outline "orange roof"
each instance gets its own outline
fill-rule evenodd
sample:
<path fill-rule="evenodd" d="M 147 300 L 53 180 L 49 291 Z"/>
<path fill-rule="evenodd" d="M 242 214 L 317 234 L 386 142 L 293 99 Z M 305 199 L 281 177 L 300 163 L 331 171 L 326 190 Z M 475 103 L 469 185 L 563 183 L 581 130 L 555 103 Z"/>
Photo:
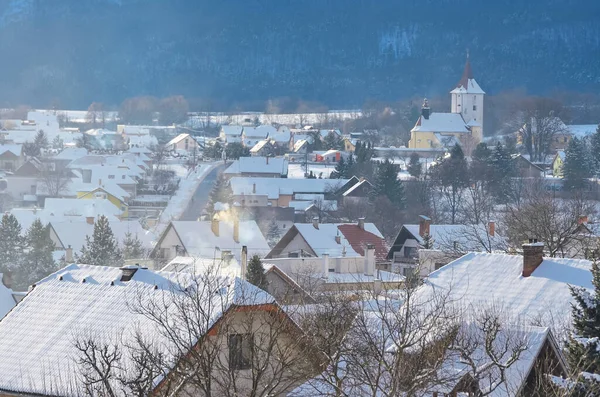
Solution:
<path fill-rule="evenodd" d="M 342 224 L 337 227 L 348 241 L 352 247 L 359 255 L 364 256 L 365 252 L 364 251 L 367 244 L 373 244 L 375 247 L 375 256 L 377 260 L 385 260 L 389 249 L 384 239 L 374 234 L 362 229 L 356 224 Z"/>

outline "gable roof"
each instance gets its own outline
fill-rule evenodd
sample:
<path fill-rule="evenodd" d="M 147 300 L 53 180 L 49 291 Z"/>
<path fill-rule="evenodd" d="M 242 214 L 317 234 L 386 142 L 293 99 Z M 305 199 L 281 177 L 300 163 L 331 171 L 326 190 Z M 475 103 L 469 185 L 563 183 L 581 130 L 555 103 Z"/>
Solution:
<path fill-rule="evenodd" d="M 65 148 L 59 153 L 55 156 L 54 155 L 54 159 L 61 160 L 67 160 L 71 161 L 84 157 L 88 155 L 88 153 L 87 149 L 83 148 Z"/>
<path fill-rule="evenodd" d="M 221 132 L 225 135 L 229 137 L 230 136 L 237 137 L 241 136 L 243 129 L 243 127 L 238 125 L 222 125 L 221 128 Z"/>
<path fill-rule="evenodd" d="M 212 228 L 212 221 L 172 221 L 159 240 L 159 244 L 171 228 L 174 229 L 186 251 L 187 255 L 196 257 L 207 258 L 213 258 L 217 255 L 226 250 L 230 251 L 238 261 L 239 260 L 242 246 L 247 246 L 249 255 L 253 254 L 264 255 L 269 252 L 270 248 L 267 242 L 255 221 L 239 221 L 239 242 L 235 242 L 233 238 L 233 222 L 223 221 L 218 221 L 219 232 L 218 236 L 213 233 Z"/>
<path fill-rule="evenodd" d="M 51 386 L 50 394 L 68 397 L 87 394 L 79 386 L 79 372 L 76 368 L 77 351 L 73 343 L 84 338 L 96 338 L 99 342 L 125 344 L 134 343 L 137 331 L 155 342 L 171 360 L 176 358 L 169 349 L 169 342 L 157 329 L 156 325 L 145 316 L 135 313 L 134 309 L 142 304 L 155 302 L 159 305 L 178 299 L 185 299 L 183 293 L 185 288 L 196 283 L 203 285 L 205 279 L 185 273 L 173 273 L 139 269 L 128 282 L 121 281 L 122 271 L 118 268 L 73 264 L 68 266 L 38 282 L 35 287 L 0 323 L 0 338 L 3 342 L 0 346 L 0 390 L 21 393 L 47 395 Z M 275 305 L 275 300 L 270 295 L 238 277 L 214 279 L 219 292 L 204 300 L 202 304 L 210 315 L 206 320 L 209 330 L 231 306 L 246 306 Z M 124 354 L 125 367 L 130 363 Z"/>
<path fill-rule="evenodd" d="M 224 171 L 224 174 L 231 174 L 235 175 L 244 173 L 257 174 L 263 173 L 266 174 L 276 174 L 284 176 L 288 174 L 288 160 L 284 158 L 256 156 L 254 157 L 241 157 L 237 160 L 234 160 L 230 166 Z"/>
<path fill-rule="evenodd" d="M 189 134 L 185 133 L 181 133 L 183 134 L 180 134 L 171 140 L 167 143 L 167 146 L 174 145 L 178 143 L 187 138 L 191 138 L 195 142 L 194 138 Z"/>
<path fill-rule="evenodd" d="M 1 145 L 0 146 L 0 155 L 2 155 L 7 152 L 12 154 L 18 157 L 21 156 L 22 152 L 22 145 L 18 144 L 3 144 Z"/>
<path fill-rule="evenodd" d="M 501 306 L 512 319 L 530 324 L 537 320 L 560 327 L 571 322 L 571 306 L 572 298 L 569 286 L 581 287 L 592 291 L 591 261 L 561 258 L 545 258 L 535 271 L 528 277 L 522 277 L 523 257 L 519 255 L 469 253 L 430 274 L 423 285 L 417 292 L 420 297 L 426 299 L 436 293 L 449 293 L 449 299 L 465 308 L 496 304 Z"/>
<path fill-rule="evenodd" d="M 455 89 L 450 92 L 453 93 L 457 93 L 480 94 L 486 94 L 477 83 L 474 78 L 471 66 L 469 57 L 467 57 L 465 67 L 461 78 L 457 84 Z"/>
<path fill-rule="evenodd" d="M 415 125 L 411 131 L 414 132 L 423 132 L 446 133 L 468 133 L 469 130 L 461 114 L 459 113 L 444 113 L 432 112 L 427 120 L 422 114 L 418 119 Z"/>
<path fill-rule="evenodd" d="M 231 177 L 230 182 L 233 194 L 237 196 L 242 195 L 265 195 L 270 199 L 278 199 L 281 194 L 288 195 L 292 195 L 298 193 L 324 193 L 337 191 L 339 187 L 344 185 L 349 181 L 345 179 L 306 179 L 284 178 L 250 177 Z"/>
<path fill-rule="evenodd" d="M 267 138 L 272 134 L 277 134 L 277 129 L 270 125 L 261 125 L 256 127 L 251 127 L 247 126 L 243 127 L 243 137 Z"/>

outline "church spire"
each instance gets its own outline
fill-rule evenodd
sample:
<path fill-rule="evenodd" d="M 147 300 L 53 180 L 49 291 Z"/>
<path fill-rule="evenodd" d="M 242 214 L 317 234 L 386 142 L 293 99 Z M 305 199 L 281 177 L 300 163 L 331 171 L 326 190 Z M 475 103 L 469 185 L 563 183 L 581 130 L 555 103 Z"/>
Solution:
<path fill-rule="evenodd" d="M 467 50 L 466 64 L 465 65 L 462 77 L 461 78 L 457 85 L 457 88 L 461 87 L 461 86 L 466 89 L 468 89 L 468 81 L 474 79 L 473 73 L 471 67 L 470 60 L 469 51 Z"/>

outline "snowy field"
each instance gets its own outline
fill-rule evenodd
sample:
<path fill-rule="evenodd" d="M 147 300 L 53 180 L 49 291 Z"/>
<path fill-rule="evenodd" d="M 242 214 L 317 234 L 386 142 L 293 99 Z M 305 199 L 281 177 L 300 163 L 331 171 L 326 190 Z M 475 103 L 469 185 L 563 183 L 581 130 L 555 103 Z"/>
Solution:
<path fill-rule="evenodd" d="M 180 164 L 173 164 L 168 167 L 172 170 L 175 171 L 176 175 L 182 178 L 180 184 L 179 188 L 176 193 L 169 201 L 167 206 L 163 211 L 158 222 L 153 231 L 159 236 L 172 220 L 177 220 L 186 209 L 191 198 L 201 182 L 209 171 L 214 167 L 214 164 L 199 164 L 194 172 L 188 174 L 186 167 Z"/>

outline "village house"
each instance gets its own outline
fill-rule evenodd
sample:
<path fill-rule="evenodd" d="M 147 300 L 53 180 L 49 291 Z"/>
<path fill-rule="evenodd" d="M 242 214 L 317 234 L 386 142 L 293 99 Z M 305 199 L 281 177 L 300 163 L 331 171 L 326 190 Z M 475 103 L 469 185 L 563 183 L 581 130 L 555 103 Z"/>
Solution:
<path fill-rule="evenodd" d="M 236 217 L 232 220 L 220 220 L 218 215 L 209 221 L 172 221 L 167 227 L 157 241 L 151 256 L 160 260 L 170 260 L 177 256 L 186 256 L 204 258 L 217 258 L 227 254 L 232 254 L 239 261 L 242 246 L 248 246 L 250 256 L 256 254 L 263 256 L 270 251 L 269 246 L 255 221 L 241 221 Z"/>
<path fill-rule="evenodd" d="M 2 144 L 0 147 L 0 170 L 10 171 L 14 171 L 20 167 L 25 161 L 25 157 L 22 149 L 22 145 L 14 144 Z"/>
<path fill-rule="evenodd" d="M 184 152 L 188 153 L 200 151 L 201 148 L 196 139 L 189 134 L 183 133 L 177 136 L 171 140 L 166 144 L 166 149 L 170 151 L 177 152 Z"/>
<path fill-rule="evenodd" d="M 280 395 L 319 372 L 324 359 L 311 346 L 304 334 L 270 295 L 240 278 L 196 277 L 192 274 L 154 271 L 134 266 L 115 268 L 72 264 L 37 282 L 26 298 L 0 322 L 0 337 L 4 342 L 0 347 L 0 395 L 79 396 L 87 394 L 80 362 L 85 353 L 96 355 L 82 346 L 120 346 L 122 355 L 112 360 L 111 380 L 102 386 L 112 389 L 115 396 L 131 395 L 117 379 L 123 377 L 134 379 L 134 374 L 126 372 L 132 363 L 127 349 L 133 349 L 141 340 L 154 342 L 152 348 L 176 367 L 165 367 L 163 376 L 143 385 L 150 394 L 157 395 L 181 383 L 176 368 L 189 357 L 191 351 L 199 352 L 198 343 L 214 345 L 215 349 L 200 354 L 210 354 L 213 383 L 210 393 L 221 396 L 224 388 L 234 388 L 243 395 L 248 395 L 257 383 L 250 369 L 260 365 L 269 366 L 269 371 L 261 372 L 262 378 L 271 376 L 283 381 L 280 388 L 269 389 L 269 393 Z M 158 330 L 160 325 L 141 312 L 148 307 L 163 308 L 169 306 L 166 326 L 181 334 L 168 336 Z M 198 303 L 196 311 L 206 313 L 206 318 L 191 325 L 184 320 L 185 310 L 174 311 L 175 303 L 191 308 Z M 179 351 L 173 351 L 174 338 L 188 338 L 192 333 L 197 340 L 191 340 L 188 347 L 179 346 Z M 286 356 L 282 358 L 275 353 L 265 362 L 251 351 L 267 351 L 268 347 Z M 205 394 L 188 384 L 185 391 L 195 395 Z M 284 358 L 293 360 L 284 368 L 277 368 Z M 145 361 L 136 363 L 151 370 L 156 367 Z M 257 393 L 262 394 L 261 386 L 256 386 Z M 216 291 L 210 295 L 202 295 L 206 291 Z M 271 321 L 276 312 L 278 321 Z"/>
<path fill-rule="evenodd" d="M 565 158 L 565 152 L 561 150 L 558 150 L 552 162 L 552 174 L 554 177 L 561 178 L 563 177 L 563 166 Z"/>
<path fill-rule="evenodd" d="M 221 128 L 219 137 L 222 142 L 227 143 L 242 143 L 242 137 L 243 127 L 238 125 L 222 125 Z"/>
<path fill-rule="evenodd" d="M 485 252 L 503 251 L 507 249 L 506 240 L 496 232 L 496 224 L 492 221 L 488 222 L 487 226 L 481 225 L 441 225 L 431 224 L 431 218 L 421 215 L 418 224 L 404 224 L 397 235 L 387 255 L 387 259 L 391 262 L 391 270 L 406 276 L 415 275 L 416 271 L 419 277 L 425 277 L 465 253 L 470 251 Z"/>
<path fill-rule="evenodd" d="M 266 139 L 273 135 L 277 133 L 277 129 L 270 125 L 261 125 L 256 127 L 244 126 L 242 134 L 242 142 L 245 147 L 251 148 L 256 145 L 260 141 Z"/>
<path fill-rule="evenodd" d="M 288 172 L 288 161 L 286 158 L 278 157 L 257 157 L 241 157 L 237 160 L 234 160 L 228 168 L 223 173 L 223 175 L 230 178 L 235 177 L 287 178 Z"/>
<path fill-rule="evenodd" d="M 257 142 L 250 150 L 250 156 L 256 156 L 265 157 L 274 155 L 275 149 L 274 145 L 270 139 L 264 139 Z"/>
<path fill-rule="evenodd" d="M 338 179 L 303 179 L 281 178 L 250 178 L 234 177 L 230 179 L 230 184 L 233 194 L 233 201 L 239 203 L 241 207 L 250 206 L 259 206 L 290 207 L 293 201 L 309 201 L 309 205 L 313 203 L 313 197 L 308 200 L 300 200 L 301 195 L 323 195 L 324 200 L 330 200 L 342 189 L 346 190 L 351 186 L 345 186 L 350 180 Z M 359 183 L 357 179 L 353 183 Z"/>
<path fill-rule="evenodd" d="M 543 176 L 544 172 L 543 168 L 538 165 L 533 163 L 526 157 L 520 154 L 513 154 L 512 158 L 517 176 L 521 178 L 539 178 Z"/>
<path fill-rule="evenodd" d="M 484 92 L 474 78 L 468 56 L 465 68 L 461 79 L 451 93 L 451 113 L 432 112 L 426 99 L 423 104 L 420 116 L 411 132 L 411 137 L 407 147 L 414 149 L 451 147 L 457 143 L 461 144 L 466 140 L 473 140 L 473 147 L 483 139 Z"/>

